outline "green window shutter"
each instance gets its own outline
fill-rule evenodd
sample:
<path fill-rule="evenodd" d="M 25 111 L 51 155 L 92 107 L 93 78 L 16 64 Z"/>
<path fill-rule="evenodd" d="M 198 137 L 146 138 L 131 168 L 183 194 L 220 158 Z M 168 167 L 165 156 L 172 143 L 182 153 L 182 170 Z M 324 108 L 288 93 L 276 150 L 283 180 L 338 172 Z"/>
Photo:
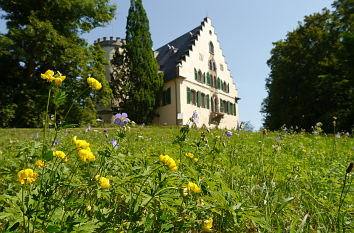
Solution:
<path fill-rule="evenodd" d="M 207 102 L 206 101 L 207 105 L 207 109 L 209 109 L 209 94 L 206 95 L 206 100 Z"/>
<path fill-rule="evenodd" d="M 220 89 L 220 83 L 221 85 L 220 81 L 220 78 L 218 76 L 217 83 L 217 88 Z"/>
<path fill-rule="evenodd" d="M 208 71 L 207 76 L 207 84 L 210 85 L 211 84 L 210 79 L 210 75 Z"/>
<path fill-rule="evenodd" d="M 223 112 L 223 102 L 221 98 L 220 101 L 220 112 Z"/>
<path fill-rule="evenodd" d="M 190 104 L 191 102 L 191 92 L 190 88 L 187 87 L 187 104 Z"/>
<path fill-rule="evenodd" d="M 206 80 L 205 79 L 205 73 L 203 73 L 203 82 L 204 84 Z"/>
<path fill-rule="evenodd" d="M 198 74 L 196 68 L 194 68 L 195 74 L 195 80 L 198 80 Z"/>
<path fill-rule="evenodd" d="M 166 102 L 167 104 L 171 104 L 171 88 L 168 88 L 166 94 Z"/>
<path fill-rule="evenodd" d="M 231 112 L 231 103 L 229 102 L 227 102 L 228 107 L 227 111 L 229 115 Z"/>
<path fill-rule="evenodd" d="M 200 107 L 201 105 L 201 92 L 198 91 L 197 94 L 197 106 Z"/>
<path fill-rule="evenodd" d="M 227 84 L 227 91 L 229 94 L 229 84 Z"/>
<path fill-rule="evenodd" d="M 234 104 L 234 114 L 236 117 L 236 104 Z"/>

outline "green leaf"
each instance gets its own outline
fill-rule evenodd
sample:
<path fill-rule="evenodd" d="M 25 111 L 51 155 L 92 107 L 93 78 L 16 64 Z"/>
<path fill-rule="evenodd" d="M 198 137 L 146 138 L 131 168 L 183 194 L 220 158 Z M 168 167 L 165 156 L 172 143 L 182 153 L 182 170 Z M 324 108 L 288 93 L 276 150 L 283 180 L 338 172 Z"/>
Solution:
<path fill-rule="evenodd" d="M 53 152 L 52 150 L 48 150 L 47 146 L 44 146 L 42 151 L 42 155 L 43 159 L 47 161 L 51 161 L 53 158 Z"/>
<path fill-rule="evenodd" d="M 54 104 L 58 107 L 64 104 L 65 102 L 66 96 L 67 96 L 65 92 L 66 91 L 60 91 L 54 94 Z"/>
<path fill-rule="evenodd" d="M 55 225 L 49 225 L 45 230 L 45 232 L 59 232 L 60 231 L 60 227 Z"/>

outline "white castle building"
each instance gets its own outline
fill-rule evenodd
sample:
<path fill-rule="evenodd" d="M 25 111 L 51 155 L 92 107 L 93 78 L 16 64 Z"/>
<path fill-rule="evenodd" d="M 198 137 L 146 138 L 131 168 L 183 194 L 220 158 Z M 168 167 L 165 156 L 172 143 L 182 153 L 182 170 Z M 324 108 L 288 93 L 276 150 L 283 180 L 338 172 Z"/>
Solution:
<path fill-rule="evenodd" d="M 155 55 L 159 65 L 159 70 L 164 73 L 164 92 L 161 104 L 158 110 L 159 117 L 156 117 L 153 122 L 159 125 L 179 125 L 186 124 L 192 115 L 193 111 L 197 111 L 199 118 L 198 127 L 236 129 L 239 122 L 237 89 L 229 70 L 213 27 L 210 18 L 205 18 L 199 26 L 156 50 Z M 125 41 L 118 38 L 114 39 L 111 36 L 109 40 L 105 37 L 96 41 L 106 52 L 105 56 L 110 62 L 113 57 L 115 49 L 119 49 Z M 104 120 L 112 121 L 113 111 L 109 108 L 97 110 Z M 106 76 L 109 81 L 111 70 L 110 66 L 106 66 Z M 115 101 L 111 102 L 114 106 Z"/>

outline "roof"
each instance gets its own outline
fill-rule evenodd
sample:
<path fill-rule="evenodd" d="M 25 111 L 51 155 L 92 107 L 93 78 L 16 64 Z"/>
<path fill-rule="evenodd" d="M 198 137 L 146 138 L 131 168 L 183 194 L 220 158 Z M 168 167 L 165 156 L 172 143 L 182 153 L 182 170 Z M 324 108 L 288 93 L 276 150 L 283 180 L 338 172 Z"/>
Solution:
<path fill-rule="evenodd" d="M 159 70 L 164 73 L 164 80 L 167 81 L 171 80 L 177 77 L 177 70 L 176 66 L 180 63 L 181 60 L 184 60 L 186 55 L 189 55 L 189 51 L 197 38 L 204 23 L 204 20 L 201 25 L 186 33 L 156 50 L 158 54 L 156 58 L 158 62 L 159 66 Z"/>

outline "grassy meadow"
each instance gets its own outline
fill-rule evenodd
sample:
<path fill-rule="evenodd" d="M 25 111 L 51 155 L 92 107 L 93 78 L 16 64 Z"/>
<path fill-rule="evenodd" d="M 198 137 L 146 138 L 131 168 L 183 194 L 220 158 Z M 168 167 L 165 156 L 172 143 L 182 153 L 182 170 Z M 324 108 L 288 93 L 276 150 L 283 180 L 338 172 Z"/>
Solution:
<path fill-rule="evenodd" d="M 329 135 L 310 133 L 298 133 L 287 130 L 276 132 L 254 132 L 215 130 L 210 131 L 185 127 L 150 127 L 125 125 L 121 127 L 88 129 L 83 128 L 55 130 L 46 133 L 46 139 L 41 129 L 0 129 L 0 232 L 187 232 L 354 232 L 354 215 L 353 174 L 347 167 L 354 159 L 354 138 L 346 134 Z M 33 174 L 28 170 L 18 175 L 22 169 L 33 169 Z M 62 151 L 65 155 L 58 153 L 52 153 Z"/>

